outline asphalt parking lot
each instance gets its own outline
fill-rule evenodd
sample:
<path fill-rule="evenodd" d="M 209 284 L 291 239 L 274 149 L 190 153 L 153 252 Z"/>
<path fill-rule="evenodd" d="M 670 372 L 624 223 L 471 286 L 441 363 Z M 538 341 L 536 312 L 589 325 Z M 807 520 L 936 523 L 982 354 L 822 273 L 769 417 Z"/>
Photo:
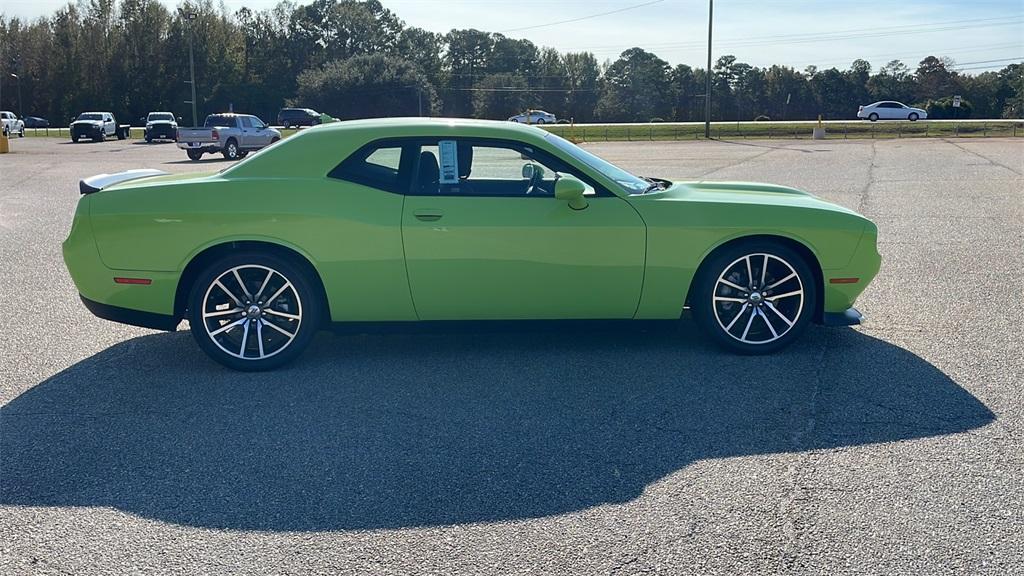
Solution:
<path fill-rule="evenodd" d="M 276 373 L 232 373 L 204 357 L 186 332 L 158 333 L 96 320 L 79 302 L 60 254 L 84 175 L 148 167 L 177 172 L 220 168 L 225 161 L 190 162 L 174 145 L 119 142 L 74 145 L 45 137 L 13 141 L 14 154 L 0 156 L 0 326 L 0 574 L 174 573 L 471 574 L 838 574 L 1012 574 L 1024 563 L 1024 139 L 602 143 L 591 150 L 640 174 L 680 179 L 753 180 L 795 185 L 862 212 L 879 224 L 883 271 L 857 304 L 868 320 L 858 328 L 814 328 L 798 344 L 772 357 L 740 357 L 721 352 L 702 339 L 688 319 L 675 331 L 360 335 L 322 334 L 298 363 Z"/>

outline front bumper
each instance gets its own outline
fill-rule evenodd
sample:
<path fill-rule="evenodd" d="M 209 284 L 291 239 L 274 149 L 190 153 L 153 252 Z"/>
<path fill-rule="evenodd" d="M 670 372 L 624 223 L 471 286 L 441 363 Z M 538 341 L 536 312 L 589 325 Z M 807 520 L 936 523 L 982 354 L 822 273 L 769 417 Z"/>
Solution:
<path fill-rule="evenodd" d="M 822 324 L 826 326 L 849 326 L 862 324 L 863 316 L 856 308 L 852 307 L 843 312 L 827 312 L 823 313 Z"/>
<path fill-rule="evenodd" d="M 103 131 L 102 126 L 90 125 L 75 125 L 70 127 L 70 132 L 72 137 L 87 138 L 93 139 L 98 138 Z"/>
<path fill-rule="evenodd" d="M 177 128 L 170 125 L 154 125 L 145 129 L 145 137 L 148 139 L 154 139 L 177 140 Z"/>

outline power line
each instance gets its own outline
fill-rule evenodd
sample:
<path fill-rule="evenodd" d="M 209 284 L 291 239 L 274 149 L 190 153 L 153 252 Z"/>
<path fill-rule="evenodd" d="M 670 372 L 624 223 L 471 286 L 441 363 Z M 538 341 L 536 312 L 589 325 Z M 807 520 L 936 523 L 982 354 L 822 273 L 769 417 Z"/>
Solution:
<path fill-rule="evenodd" d="M 899 35 L 932 33 L 946 31 L 1007 26 L 1019 26 L 1024 24 L 1024 17 L 1017 16 L 1009 20 L 1005 18 L 992 19 L 959 25 L 941 25 L 937 24 L 917 25 L 908 29 L 906 25 L 897 29 L 890 27 L 794 35 L 778 36 L 752 37 L 745 39 L 724 40 L 715 44 L 719 47 L 738 47 L 813 43 L 866 38 L 873 38 Z M 689 48 L 695 50 L 703 48 L 703 43 L 695 42 L 679 42 L 677 43 L 645 44 L 646 49 L 682 49 Z M 591 50 L 599 52 L 618 51 L 624 48 L 607 45 L 600 47 L 595 47 Z"/>
<path fill-rule="evenodd" d="M 577 22 L 585 20 L 614 14 L 632 10 L 664 2 L 664 0 L 652 0 L 650 1 L 614 10 L 589 15 L 560 21 L 503 30 L 499 30 L 498 33 L 516 32 L 571 23 Z"/>

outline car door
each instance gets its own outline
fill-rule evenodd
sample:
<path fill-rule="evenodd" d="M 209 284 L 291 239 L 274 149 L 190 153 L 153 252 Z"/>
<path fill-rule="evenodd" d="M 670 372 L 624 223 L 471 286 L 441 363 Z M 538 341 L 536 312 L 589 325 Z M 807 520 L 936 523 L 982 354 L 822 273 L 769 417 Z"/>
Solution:
<path fill-rule="evenodd" d="M 644 268 L 646 233 L 644 223 L 629 203 L 592 183 L 576 170 L 541 150 L 510 141 L 450 139 L 424 142 L 418 149 L 412 186 L 403 206 L 402 227 L 407 271 L 415 309 L 420 320 L 633 318 L 640 297 Z M 556 178 L 576 176 L 588 183 L 587 208 L 576 211 L 553 195 Z"/>
<path fill-rule="evenodd" d="M 254 139 L 257 147 L 263 147 L 269 145 L 272 137 L 272 134 L 266 125 L 257 117 L 254 116 L 250 118 L 252 126 Z"/>
<path fill-rule="evenodd" d="M 881 106 L 882 114 L 879 115 L 885 119 L 895 119 L 899 118 L 900 106 L 897 104 L 889 102 L 890 103 L 883 103 Z"/>
<path fill-rule="evenodd" d="M 257 138 L 250 117 L 244 116 L 240 116 L 236 118 L 239 130 L 239 146 L 244 149 L 252 148 L 257 146 Z"/>
<path fill-rule="evenodd" d="M 103 127 L 104 133 L 108 136 L 112 136 L 116 134 L 116 125 L 113 118 L 111 114 L 103 114 Z"/>

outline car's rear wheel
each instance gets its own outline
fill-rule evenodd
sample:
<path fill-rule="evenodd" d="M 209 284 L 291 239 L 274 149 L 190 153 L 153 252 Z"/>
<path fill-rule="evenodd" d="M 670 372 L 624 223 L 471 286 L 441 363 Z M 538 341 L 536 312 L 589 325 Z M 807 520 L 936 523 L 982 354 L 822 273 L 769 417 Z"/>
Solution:
<path fill-rule="evenodd" d="M 237 142 L 233 138 L 228 140 L 222 153 L 225 159 L 232 160 L 238 159 L 239 149 Z"/>
<path fill-rule="evenodd" d="M 203 152 L 199 150 L 195 150 L 189 149 L 187 151 L 187 155 L 190 160 L 197 161 L 201 159 L 203 155 Z"/>
<path fill-rule="evenodd" d="M 257 371 L 275 368 L 293 360 L 308 346 L 319 326 L 322 315 L 322 303 L 309 273 L 287 259 L 263 253 L 247 252 L 227 256 L 208 266 L 197 278 L 189 297 L 188 317 L 192 333 L 200 348 L 216 361 L 235 370 Z"/>
<path fill-rule="evenodd" d="M 817 302 L 817 291 L 814 277 L 809 266 L 799 254 L 781 244 L 768 241 L 754 241 L 732 246 L 716 254 L 702 268 L 691 303 L 693 314 L 699 325 L 721 345 L 730 350 L 748 354 L 768 353 L 788 345 L 803 332 L 813 316 Z"/>
<path fill-rule="evenodd" d="M 538 118 L 536 122 L 536 124 L 545 124 L 546 122 L 547 121 L 543 118 Z"/>
<path fill-rule="evenodd" d="M 876 113 L 873 113 L 869 114 L 868 118 L 871 122 L 875 122 L 879 119 L 879 115 Z"/>
<path fill-rule="evenodd" d="M 919 119 L 919 115 L 916 113 L 910 113 L 908 116 L 908 120 L 914 122 L 912 121 L 916 121 Z"/>

